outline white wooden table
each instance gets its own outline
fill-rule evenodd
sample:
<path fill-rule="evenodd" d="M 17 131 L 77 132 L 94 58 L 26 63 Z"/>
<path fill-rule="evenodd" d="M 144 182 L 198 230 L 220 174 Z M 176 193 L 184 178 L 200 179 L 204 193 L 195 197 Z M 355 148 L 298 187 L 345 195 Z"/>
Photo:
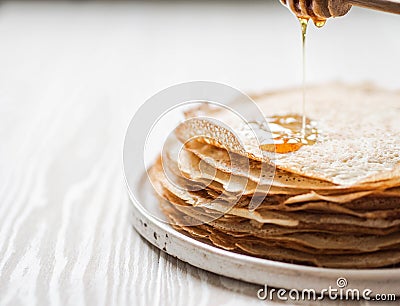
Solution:
<path fill-rule="evenodd" d="M 138 106 L 159 90 L 176 83 L 199 79 L 223 82 L 249 92 L 300 84 L 300 36 L 298 22 L 279 2 L 209 2 L 205 3 L 129 2 L 23 2 L 11 1 L 0 5 L 0 305 L 7 305 L 114 305 L 239 305 L 268 304 L 256 298 L 257 286 L 217 276 L 195 268 L 168 256 L 146 243 L 132 228 L 129 222 L 130 207 L 122 176 L 122 145 L 125 129 Z M 311 83 L 338 79 L 350 82 L 371 81 L 392 88 L 400 88 L 400 38 L 400 17 L 354 9 L 346 17 L 330 22 L 321 30 L 310 27 L 308 47 L 308 76 Z"/>

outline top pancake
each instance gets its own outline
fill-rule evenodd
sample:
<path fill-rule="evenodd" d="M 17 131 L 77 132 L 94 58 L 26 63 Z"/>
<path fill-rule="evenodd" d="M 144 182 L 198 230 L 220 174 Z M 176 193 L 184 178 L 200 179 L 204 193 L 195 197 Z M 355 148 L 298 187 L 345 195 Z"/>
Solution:
<path fill-rule="evenodd" d="M 316 121 L 319 134 L 317 141 L 314 145 L 304 145 L 297 151 L 283 154 L 261 151 L 247 124 L 233 116 L 230 112 L 203 107 L 189 111 L 187 117 L 207 116 L 215 118 L 226 124 L 229 128 L 224 128 L 215 121 L 201 118 L 189 120 L 180 125 L 176 131 L 178 138 L 183 142 L 194 136 L 205 135 L 216 140 L 211 144 L 256 160 L 263 161 L 275 165 L 277 168 L 309 178 L 330 182 L 338 185 L 353 186 L 381 181 L 400 182 L 400 125 L 398 121 L 400 117 L 400 93 L 378 89 L 367 85 L 359 86 L 349 86 L 341 84 L 329 84 L 321 86 L 309 87 L 307 94 L 307 117 Z M 255 101 L 266 117 L 296 113 L 301 115 L 301 89 L 293 89 L 256 97 Z M 266 134 L 264 126 L 253 123 L 251 127 L 258 134 Z"/>

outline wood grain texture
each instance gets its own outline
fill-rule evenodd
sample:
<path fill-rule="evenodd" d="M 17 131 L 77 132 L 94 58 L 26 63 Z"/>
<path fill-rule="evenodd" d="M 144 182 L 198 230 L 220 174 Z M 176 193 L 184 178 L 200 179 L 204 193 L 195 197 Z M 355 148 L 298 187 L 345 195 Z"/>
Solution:
<path fill-rule="evenodd" d="M 23 2 L 9 1 L 0 6 L 0 305 L 243 305 L 268 304 L 256 299 L 257 286 L 221 277 L 192 267 L 166 255 L 148 244 L 133 230 L 129 220 L 130 208 L 122 173 L 122 143 L 126 127 L 137 107 L 158 90 L 179 82 L 197 79 L 220 81 L 247 91 L 256 92 L 266 89 L 300 84 L 300 36 L 296 20 L 278 3 L 259 2 L 183 3 L 129 2 Z M 398 17 L 355 10 L 344 19 L 333 22 L 320 31 L 310 30 L 309 75 L 312 82 L 336 79 L 351 81 L 371 80 L 390 87 L 398 87 L 400 41 L 392 38 L 400 31 L 400 23 Z M 359 49 L 370 50 L 360 57 Z M 372 15 L 374 19 L 373 25 L 368 21 Z"/>
<path fill-rule="evenodd" d="M 367 0 L 369 1 L 361 0 L 350 0 L 349 3 L 362 7 L 370 9 L 378 10 L 382 11 L 396 14 L 400 14 L 400 1 L 396 0 Z"/>

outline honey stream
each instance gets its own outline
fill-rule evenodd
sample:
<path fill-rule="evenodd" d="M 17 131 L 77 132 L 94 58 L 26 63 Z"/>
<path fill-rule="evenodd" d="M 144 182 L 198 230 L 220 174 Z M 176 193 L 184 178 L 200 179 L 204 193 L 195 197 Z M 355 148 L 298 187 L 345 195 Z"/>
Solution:
<path fill-rule="evenodd" d="M 260 145 L 260 149 L 267 151 L 279 153 L 288 153 L 299 150 L 304 145 L 313 145 L 316 141 L 319 134 L 314 121 L 309 120 L 306 116 L 306 46 L 307 28 L 309 20 L 308 18 L 298 17 L 301 26 L 302 42 L 302 115 L 294 114 L 279 116 L 274 116 L 266 119 L 272 135 L 272 139 L 265 141 Z M 314 24 L 318 27 L 324 26 L 326 20 L 317 19 L 313 19 Z"/>

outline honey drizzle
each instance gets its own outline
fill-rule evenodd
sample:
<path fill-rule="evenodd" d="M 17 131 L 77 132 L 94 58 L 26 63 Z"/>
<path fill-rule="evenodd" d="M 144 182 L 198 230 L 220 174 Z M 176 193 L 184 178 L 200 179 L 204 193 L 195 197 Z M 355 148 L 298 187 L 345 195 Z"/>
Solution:
<path fill-rule="evenodd" d="M 302 125 L 302 134 L 305 135 L 306 119 L 306 42 L 307 30 L 309 18 L 301 17 L 299 16 L 297 17 L 299 21 L 301 26 L 302 40 L 302 110 L 303 114 Z M 324 26 L 326 22 L 326 19 L 321 19 L 314 17 L 312 17 L 313 22 L 316 27 L 320 28 Z"/>
<path fill-rule="evenodd" d="M 304 145 L 311 145 L 316 142 L 318 135 L 318 131 L 314 122 L 310 121 L 306 116 L 306 42 L 307 30 L 309 19 L 308 17 L 297 16 L 301 26 L 302 40 L 302 115 L 293 114 L 282 116 L 274 116 L 266 119 L 272 135 L 271 139 L 264 139 L 259 147 L 261 150 L 278 153 L 287 153 L 297 151 Z M 315 26 L 319 28 L 325 25 L 327 19 L 320 19 L 316 17 L 312 17 Z"/>
<path fill-rule="evenodd" d="M 301 130 L 303 135 L 305 135 L 306 121 L 306 108 L 305 110 L 306 102 L 306 38 L 308 22 L 308 19 L 299 17 L 298 19 L 299 19 L 301 27 L 302 35 L 302 114 L 302 125 Z"/>

